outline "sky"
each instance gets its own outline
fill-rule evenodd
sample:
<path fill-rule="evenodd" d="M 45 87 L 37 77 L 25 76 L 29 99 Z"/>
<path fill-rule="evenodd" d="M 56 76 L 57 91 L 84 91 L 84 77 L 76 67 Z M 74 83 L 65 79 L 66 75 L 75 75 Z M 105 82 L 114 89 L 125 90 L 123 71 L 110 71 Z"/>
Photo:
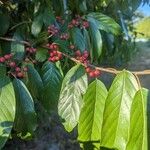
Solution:
<path fill-rule="evenodd" d="M 143 5 L 145 6 L 141 6 L 138 8 L 140 12 L 141 10 L 146 16 L 150 16 L 150 6 L 148 5 Z"/>

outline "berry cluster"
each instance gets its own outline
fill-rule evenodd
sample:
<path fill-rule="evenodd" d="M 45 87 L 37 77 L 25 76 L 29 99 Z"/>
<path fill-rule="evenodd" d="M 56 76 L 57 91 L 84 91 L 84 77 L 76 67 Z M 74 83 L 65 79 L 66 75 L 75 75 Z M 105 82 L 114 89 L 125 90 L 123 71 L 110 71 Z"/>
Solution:
<path fill-rule="evenodd" d="M 52 62 L 56 62 L 62 59 L 62 54 L 59 50 L 59 46 L 57 44 L 51 43 L 53 44 L 47 44 L 47 47 L 51 50 L 49 52 L 50 58 L 49 56 L 48 61 Z"/>
<path fill-rule="evenodd" d="M 48 61 L 52 62 L 56 62 L 62 59 L 62 53 L 56 50 L 51 51 L 49 52 L 50 56 L 48 60 Z"/>
<path fill-rule="evenodd" d="M 60 39 L 63 40 L 68 40 L 69 38 L 69 34 L 67 33 L 63 33 L 60 35 Z"/>
<path fill-rule="evenodd" d="M 13 54 L 7 54 L 2 57 L 0 57 L 0 63 L 2 63 L 6 65 L 8 69 L 8 72 L 9 74 L 14 76 L 15 77 L 20 78 L 24 78 L 25 76 L 26 71 L 27 73 L 27 67 L 23 67 L 23 68 L 18 67 L 16 63 L 13 59 Z"/>
<path fill-rule="evenodd" d="M 16 77 L 19 78 L 24 78 L 26 75 L 27 70 L 28 72 L 28 68 L 26 67 L 21 68 L 17 66 L 13 67 L 12 68 L 12 73 L 11 74 Z"/>
<path fill-rule="evenodd" d="M 50 25 L 48 28 L 48 33 L 51 35 L 57 35 L 59 31 L 59 29 L 54 25 Z"/>
<path fill-rule="evenodd" d="M 33 54 L 36 53 L 37 49 L 32 47 L 27 47 L 26 50 L 26 52 L 31 53 L 29 54 Z"/>
<path fill-rule="evenodd" d="M 88 60 L 89 54 L 89 52 L 85 50 L 82 54 L 80 51 L 81 50 L 77 50 L 75 53 L 75 58 L 80 61 L 80 62 L 85 64 L 86 66 L 89 62 Z"/>
<path fill-rule="evenodd" d="M 89 77 L 94 78 L 98 77 L 100 74 L 100 70 L 95 69 L 88 67 L 86 67 L 86 72 L 88 73 Z"/>
<path fill-rule="evenodd" d="M 83 19 L 79 16 L 78 15 L 75 19 L 71 19 L 73 20 L 68 24 L 68 28 L 70 29 L 74 27 L 87 28 L 89 27 L 89 22 L 87 20 Z"/>
<path fill-rule="evenodd" d="M 0 63 L 4 63 L 12 59 L 13 55 L 14 54 L 7 54 L 2 57 L 0 57 Z"/>

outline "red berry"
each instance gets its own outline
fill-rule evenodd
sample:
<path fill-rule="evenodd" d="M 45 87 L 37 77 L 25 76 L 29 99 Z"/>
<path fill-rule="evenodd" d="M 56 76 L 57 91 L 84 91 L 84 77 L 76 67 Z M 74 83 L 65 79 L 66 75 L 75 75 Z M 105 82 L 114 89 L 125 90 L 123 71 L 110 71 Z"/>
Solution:
<path fill-rule="evenodd" d="M 16 72 L 20 72 L 21 70 L 21 68 L 20 67 L 16 67 L 15 70 Z"/>
<path fill-rule="evenodd" d="M 57 55 L 59 58 L 60 60 L 62 57 L 62 53 L 58 53 Z"/>
<path fill-rule="evenodd" d="M 95 75 L 93 71 L 89 73 L 89 76 L 93 78 L 94 76 L 95 78 Z"/>
<path fill-rule="evenodd" d="M 57 53 L 56 49 L 55 51 L 54 49 L 53 54 L 56 55 Z"/>
<path fill-rule="evenodd" d="M 7 60 L 8 60 L 12 57 L 8 54 L 3 57 Z"/>
<path fill-rule="evenodd" d="M 4 57 L 0 57 L 0 63 L 4 63 L 5 62 L 5 58 Z"/>
<path fill-rule="evenodd" d="M 57 56 L 54 57 L 56 62 L 57 61 L 59 60 L 59 57 Z"/>
<path fill-rule="evenodd" d="M 11 62 L 10 61 L 9 66 L 13 68 L 14 66 L 15 68 L 16 64 L 15 62 Z"/>
<path fill-rule="evenodd" d="M 97 78 L 100 74 L 100 71 L 99 70 L 95 70 L 94 73 Z"/>
<path fill-rule="evenodd" d="M 91 70 L 91 68 L 87 67 L 86 70 L 86 71 L 88 74 Z"/>
<path fill-rule="evenodd" d="M 27 46 L 26 51 L 30 51 L 30 48 L 28 47 Z"/>
<path fill-rule="evenodd" d="M 80 50 L 78 50 L 75 52 L 76 56 L 81 56 L 81 54 Z"/>
<path fill-rule="evenodd" d="M 17 77 L 22 78 L 24 77 L 24 74 L 22 72 L 18 72 L 20 73 L 17 73 Z"/>

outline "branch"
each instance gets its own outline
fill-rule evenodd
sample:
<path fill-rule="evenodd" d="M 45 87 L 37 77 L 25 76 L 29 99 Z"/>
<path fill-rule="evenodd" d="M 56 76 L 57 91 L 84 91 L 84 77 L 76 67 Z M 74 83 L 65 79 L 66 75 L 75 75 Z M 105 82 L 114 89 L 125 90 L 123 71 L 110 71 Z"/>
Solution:
<path fill-rule="evenodd" d="M 94 65 L 89 64 L 87 65 L 101 71 L 113 74 L 117 74 L 121 72 L 121 70 L 117 70 L 114 68 L 108 68 L 98 67 Z M 12 42 L 15 42 L 23 44 L 29 46 L 33 45 L 32 44 L 26 41 L 20 41 L 16 39 L 8 38 L 4 37 L 0 37 L 0 41 L 1 40 Z M 129 71 L 132 73 L 137 76 L 140 75 L 150 75 L 150 70 L 144 70 L 142 71 Z M 86 67 L 86 65 L 82 63 L 78 60 L 62 52 L 59 52 L 64 56 L 76 63 L 80 63 L 82 65 Z M 44 48 L 49 49 L 48 47 L 42 46 Z"/>

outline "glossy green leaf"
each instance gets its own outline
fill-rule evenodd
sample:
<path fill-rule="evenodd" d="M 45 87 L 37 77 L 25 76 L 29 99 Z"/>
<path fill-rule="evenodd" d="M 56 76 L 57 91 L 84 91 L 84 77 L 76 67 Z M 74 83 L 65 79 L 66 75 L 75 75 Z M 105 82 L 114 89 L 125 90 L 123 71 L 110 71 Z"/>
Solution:
<path fill-rule="evenodd" d="M 10 22 L 9 18 L 10 19 L 8 15 L 5 14 L 0 12 L 0 23 L 1 21 L 0 26 L 0 36 L 4 35 L 7 31 L 9 27 Z"/>
<path fill-rule="evenodd" d="M 14 59 L 20 60 L 23 59 L 25 51 L 24 45 L 19 43 L 20 42 L 12 42 L 11 45 L 11 52 L 14 53 Z M 15 32 L 14 37 L 13 35 L 13 39 L 16 39 L 18 41 L 22 41 L 23 39 L 19 32 Z"/>
<path fill-rule="evenodd" d="M 30 89 L 32 96 L 33 94 L 33 97 L 37 98 L 41 98 L 41 92 L 43 89 L 43 82 L 38 72 L 33 66 L 29 65 L 28 66 L 28 81 L 29 91 Z"/>
<path fill-rule="evenodd" d="M 108 93 L 106 88 L 105 86 L 100 80 L 96 79 L 96 80 L 92 82 L 89 86 L 85 95 L 84 96 L 84 103 L 80 116 L 78 127 L 78 140 L 81 141 L 85 142 L 92 141 L 99 141 L 100 143 L 101 137 L 101 131 L 103 118 L 103 114 L 105 105 L 105 101 Z"/>
<path fill-rule="evenodd" d="M 72 32 L 74 33 L 72 33 L 73 35 L 74 45 L 77 45 L 75 46 L 83 52 L 84 51 L 86 47 L 85 48 L 85 43 L 83 35 L 80 29 L 78 28 L 74 28 Z"/>
<path fill-rule="evenodd" d="M 90 51 L 91 56 L 92 60 L 97 60 L 100 56 L 102 52 L 102 39 L 101 34 L 96 24 L 92 22 L 90 22 L 90 34 L 91 38 L 92 48 Z"/>
<path fill-rule="evenodd" d="M 9 78 L 3 77 L 1 77 L 0 80 L 0 149 L 2 148 L 9 137 L 9 136 L 11 132 L 12 126 L 13 128 L 13 123 L 15 118 L 16 104 L 15 95 L 12 83 L 10 82 Z"/>
<path fill-rule="evenodd" d="M 88 17 L 90 17 L 94 18 L 96 23 L 97 23 L 98 28 L 101 30 L 103 30 L 109 33 L 111 33 L 117 35 L 121 32 L 121 29 L 118 23 L 114 22 L 116 21 L 114 20 L 108 16 L 101 13 L 97 13 L 99 12 L 95 13 L 92 13 L 88 14 Z"/>
<path fill-rule="evenodd" d="M 36 60 L 39 62 L 43 62 L 47 59 L 48 51 L 46 49 L 42 48 L 38 48 L 36 54 Z"/>
<path fill-rule="evenodd" d="M 127 142 L 128 142 L 130 119 L 130 114 L 132 102 L 136 92 L 137 92 L 138 88 L 138 85 L 135 76 L 131 73 L 125 70 L 123 71 L 117 75 L 112 84 L 107 97 L 105 106 L 103 123 L 102 132 L 102 146 L 109 148 L 115 148 L 121 150 L 125 150 Z"/>
<path fill-rule="evenodd" d="M 31 31 L 34 36 L 37 37 L 38 35 L 41 31 L 43 24 L 43 17 L 41 13 L 40 15 L 39 15 L 35 17 L 31 27 Z"/>
<path fill-rule="evenodd" d="M 83 29 L 83 33 L 85 45 L 85 49 L 88 51 L 92 50 L 91 49 L 91 44 L 90 40 L 89 33 L 86 29 Z"/>
<path fill-rule="evenodd" d="M 56 108 L 56 106 L 58 102 L 60 92 L 61 88 L 62 80 L 62 76 L 59 70 L 54 63 L 48 62 L 47 62 L 43 65 L 42 70 L 42 76 L 44 88 L 43 89 L 43 98 L 42 102 L 44 107 L 45 107 L 47 111 L 52 111 L 52 109 Z"/>
<path fill-rule="evenodd" d="M 148 116 L 147 115 L 147 111 L 148 93 L 149 91 L 146 89 L 140 89 L 136 94 L 133 101 L 131 109 L 130 125 L 129 140 L 127 145 L 126 150 L 148 150 L 147 135 L 147 117 L 150 117 Z"/>
<path fill-rule="evenodd" d="M 14 130 L 18 131 L 16 132 L 18 133 L 27 134 L 27 132 L 30 132 L 32 135 L 35 130 L 37 126 L 37 119 L 34 107 L 34 103 L 32 98 L 28 90 L 22 81 L 18 79 L 14 79 L 13 81 L 13 85 L 15 90 L 16 100 L 16 116 L 14 126 Z"/>
<path fill-rule="evenodd" d="M 71 68 L 64 78 L 60 95 L 58 106 L 58 112 L 59 114 L 64 120 L 63 124 L 65 128 L 68 132 L 72 131 L 75 126 L 77 125 L 79 118 L 79 117 L 83 102 L 82 95 L 83 94 L 86 92 L 88 82 L 87 79 L 87 75 L 80 70 L 82 70 L 80 65 L 76 65 L 75 67 Z"/>

